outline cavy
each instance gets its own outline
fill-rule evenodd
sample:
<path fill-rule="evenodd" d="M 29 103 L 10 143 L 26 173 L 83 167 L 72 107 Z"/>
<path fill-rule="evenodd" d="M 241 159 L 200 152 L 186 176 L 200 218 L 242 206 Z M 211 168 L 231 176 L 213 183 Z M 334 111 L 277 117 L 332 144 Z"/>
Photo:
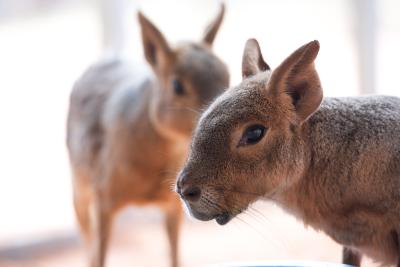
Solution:
<path fill-rule="evenodd" d="M 179 199 L 170 189 L 173 178 L 186 156 L 190 137 L 198 116 L 198 111 L 208 104 L 229 85 L 229 75 L 226 65 L 212 52 L 211 47 L 224 16 L 224 5 L 216 18 L 212 23 L 200 43 L 188 42 L 172 48 L 160 32 L 146 17 L 139 13 L 139 20 L 141 28 L 145 57 L 153 69 L 154 75 L 119 60 L 111 60 L 94 65 L 77 81 L 71 94 L 67 130 L 67 143 L 73 174 L 74 204 L 78 221 L 90 255 L 90 267 L 103 267 L 113 218 L 118 211 L 130 204 L 154 204 L 159 206 L 165 214 L 165 224 L 171 249 L 171 266 L 178 267 L 178 233 L 182 211 Z"/>
<path fill-rule="evenodd" d="M 187 161 L 177 180 L 176 188 L 192 216 L 201 220 L 215 219 L 222 226 L 258 199 L 274 201 L 284 209 L 315 229 L 323 231 L 343 246 L 343 263 L 359 266 L 363 254 L 384 265 L 399 265 L 400 203 L 400 99 L 396 97 L 380 96 L 371 96 L 340 98 L 324 98 L 319 77 L 314 64 L 320 47 L 318 41 L 311 42 L 299 48 L 272 71 L 264 61 L 257 41 L 251 38 L 245 45 L 242 68 L 243 82 L 229 89 L 215 100 L 202 115 L 195 131 Z"/>

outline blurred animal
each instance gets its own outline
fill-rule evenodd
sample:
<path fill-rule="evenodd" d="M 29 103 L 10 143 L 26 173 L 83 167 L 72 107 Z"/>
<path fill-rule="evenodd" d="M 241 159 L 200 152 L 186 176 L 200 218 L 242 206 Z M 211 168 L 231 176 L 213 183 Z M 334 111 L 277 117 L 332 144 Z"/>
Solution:
<path fill-rule="evenodd" d="M 340 98 L 323 98 L 322 88 L 314 63 L 320 48 L 318 41 L 311 42 L 299 48 L 272 71 L 263 58 L 257 40 L 251 39 L 246 43 L 242 65 L 243 81 L 239 85 L 229 89 L 214 101 L 202 115 L 195 131 L 188 159 L 178 178 L 176 188 L 193 216 L 201 220 L 215 219 L 222 226 L 258 199 L 271 200 L 316 230 L 322 230 L 343 246 L 343 263 L 359 266 L 363 253 L 383 265 L 400 265 L 400 247 L 399 243 L 400 225 L 400 99 L 396 97 L 380 96 L 371 96 Z"/>
<path fill-rule="evenodd" d="M 157 28 L 142 14 L 138 14 L 145 56 L 153 70 L 154 74 L 143 72 L 141 68 L 116 59 L 99 63 L 88 69 L 76 83 L 71 94 L 67 130 L 67 143 L 73 174 L 74 205 L 81 232 L 86 242 L 90 256 L 90 267 L 103 267 L 113 218 L 116 212 L 130 204 L 140 205 L 147 204 L 157 204 L 165 214 L 165 224 L 171 249 L 171 266 L 178 267 L 178 233 L 181 215 L 181 206 L 178 198 L 171 189 L 174 178 L 187 153 L 187 146 L 199 112 L 229 85 L 229 75 L 225 65 L 210 49 L 224 16 L 224 5 L 218 15 L 208 28 L 201 42 L 185 42 L 173 49 Z"/>

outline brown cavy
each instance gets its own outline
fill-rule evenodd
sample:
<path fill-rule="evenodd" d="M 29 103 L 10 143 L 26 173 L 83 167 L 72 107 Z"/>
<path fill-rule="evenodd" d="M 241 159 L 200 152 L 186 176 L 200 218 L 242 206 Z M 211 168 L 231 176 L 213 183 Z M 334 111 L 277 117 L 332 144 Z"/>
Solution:
<path fill-rule="evenodd" d="M 194 134 L 188 159 L 178 178 L 176 188 L 192 215 L 201 220 L 214 220 L 223 225 L 258 199 L 274 201 L 284 209 L 315 229 L 323 231 L 343 246 L 343 262 L 359 266 L 362 253 L 385 265 L 399 264 L 400 201 L 400 99 L 395 97 L 375 96 L 340 98 L 323 98 L 322 88 L 314 63 L 319 50 L 319 44 L 316 40 L 299 48 L 272 71 L 263 59 L 257 41 L 252 39 L 246 43 L 242 69 L 244 78 L 241 84 L 228 90 L 214 101 L 202 115 Z"/>
<path fill-rule="evenodd" d="M 171 266 L 178 267 L 178 234 L 182 210 L 179 199 L 171 190 L 171 185 L 178 170 L 187 155 L 189 140 L 200 111 L 229 85 L 229 75 L 226 66 L 210 49 L 224 15 L 224 6 L 216 18 L 211 24 L 201 42 L 186 42 L 173 49 L 156 27 L 147 19 L 139 13 L 145 57 L 152 68 L 154 74 L 142 70 L 140 66 L 132 66 L 122 61 L 114 59 L 99 63 L 90 68 L 76 83 L 71 94 L 67 131 L 67 142 L 73 175 L 74 204 L 78 221 L 90 255 L 90 267 L 103 267 L 113 218 L 116 212 L 130 204 L 154 204 L 159 206 L 165 214 L 165 224 L 171 249 Z"/>

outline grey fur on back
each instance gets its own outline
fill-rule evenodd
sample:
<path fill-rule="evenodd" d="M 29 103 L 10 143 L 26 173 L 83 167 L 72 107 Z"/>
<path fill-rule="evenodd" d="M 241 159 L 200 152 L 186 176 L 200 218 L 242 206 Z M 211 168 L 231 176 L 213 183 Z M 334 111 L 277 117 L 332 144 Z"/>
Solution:
<path fill-rule="evenodd" d="M 350 154 L 355 161 L 362 150 L 373 150 L 383 146 L 386 152 L 392 152 L 395 154 L 400 152 L 400 141 L 399 148 L 393 147 L 393 142 L 400 139 L 400 98 L 385 96 L 364 96 L 362 97 L 334 98 L 325 98 L 322 103 L 318 111 L 311 116 L 307 123 L 312 130 L 310 140 L 314 143 L 313 147 L 318 144 L 314 152 L 318 154 L 318 149 L 320 145 L 329 145 L 327 149 L 332 149 L 331 153 L 336 153 L 342 150 Z M 324 153 L 316 155 L 316 157 L 322 159 L 331 154 L 324 151 Z"/>
<path fill-rule="evenodd" d="M 322 173 L 328 169 L 333 174 L 329 177 L 336 177 L 335 181 L 324 181 L 330 186 L 330 190 L 336 192 L 343 205 L 356 202 L 371 203 L 370 208 L 383 212 L 398 205 L 400 198 L 400 176 L 393 177 L 393 173 L 400 174 L 400 98 L 387 96 L 363 96 L 361 97 L 335 98 L 325 98 L 320 107 L 310 118 L 307 122 L 311 152 L 311 168 L 315 173 L 315 179 L 318 179 L 318 172 Z M 367 185 L 379 184 L 369 192 L 361 192 L 355 196 L 354 192 L 363 188 L 372 189 Z M 338 203 L 331 202 L 325 204 L 337 208 Z M 393 203 L 378 200 L 383 199 L 393 200 Z M 399 209 L 392 212 L 400 213 Z M 387 198 L 388 193 L 392 198 Z M 354 199 L 358 196 L 362 199 Z M 381 187 L 386 184 L 386 188 Z"/>
<path fill-rule="evenodd" d="M 319 132 L 315 137 L 328 138 L 335 138 L 339 144 L 345 141 L 354 141 L 358 143 L 368 143 L 372 141 L 391 143 L 394 140 L 388 140 L 388 138 L 400 138 L 399 132 L 400 128 L 400 98 L 391 96 L 362 96 L 358 97 L 325 98 L 316 112 L 310 118 L 308 122 L 313 129 L 318 130 L 319 125 L 329 127 L 330 131 Z M 369 139 L 370 141 L 362 142 Z M 326 136 L 331 134 L 333 136 Z"/>
<path fill-rule="evenodd" d="M 76 162 L 88 160 L 95 164 L 99 152 L 104 141 L 105 131 L 111 130 L 115 123 L 134 123 L 142 113 L 138 111 L 144 108 L 145 98 L 150 92 L 150 88 L 155 83 L 154 76 L 149 69 L 142 65 L 135 65 L 119 59 L 112 59 L 99 62 L 91 66 L 74 85 L 70 98 L 71 105 L 75 105 L 69 117 L 67 142 L 72 157 L 76 159 Z"/>

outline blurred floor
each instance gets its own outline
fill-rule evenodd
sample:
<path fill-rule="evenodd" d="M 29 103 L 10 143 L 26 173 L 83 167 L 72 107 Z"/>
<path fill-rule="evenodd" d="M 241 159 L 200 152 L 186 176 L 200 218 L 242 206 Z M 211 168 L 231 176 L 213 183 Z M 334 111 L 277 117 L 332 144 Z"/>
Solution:
<path fill-rule="evenodd" d="M 183 267 L 194 267 L 225 262 L 244 261 L 291 260 L 312 260 L 334 262 L 340 262 L 341 256 L 341 248 L 325 235 L 306 228 L 292 217 L 285 214 L 281 209 L 266 203 L 260 203 L 255 206 L 256 211 L 251 210 L 249 214 L 240 216 L 225 226 L 221 227 L 214 222 L 199 222 L 185 219 L 181 239 L 181 261 Z M 146 211 L 138 218 L 138 211 L 129 211 L 120 216 L 114 228 L 114 234 L 110 246 L 107 262 L 107 266 L 126 267 L 130 266 L 153 267 L 169 267 L 169 262 L 167 242 L 160 217 L 153 211 Z M 67 266 L 82 267 L 87 266 L 83 248 L 77 244 L 71 247 L 52 254 L 44 254 L 40 256 L 16 261 L 8 261 L 0 258 L 0 267 L 40 267 Z M 363 266 L 375 266 L 367 260 Z"/>

